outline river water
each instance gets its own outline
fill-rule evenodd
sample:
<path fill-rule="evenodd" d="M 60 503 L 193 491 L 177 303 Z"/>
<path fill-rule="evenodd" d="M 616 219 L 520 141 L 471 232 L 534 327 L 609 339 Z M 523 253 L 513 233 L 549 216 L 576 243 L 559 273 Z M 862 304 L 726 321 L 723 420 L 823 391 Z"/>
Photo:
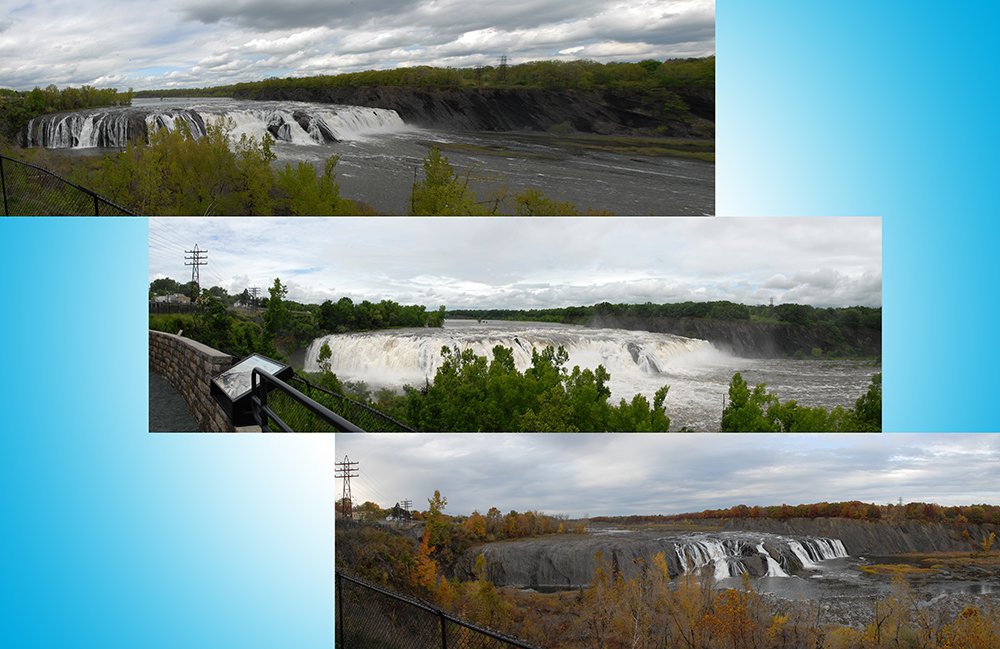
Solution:
<path fill-rule="evenodd" d="M 200 98 L 196 99 L 134 99 L 132 107 L 93 109 L 64 114 L 47 130 L 48 138 L 30 143 L 84 156 L 117 151 L 124 145 L 121 134 L 125 117 L 141 110 L 152 127 L 175 128 L 178 121 L 187 121 L 197 133 L 199 123 L 217 116 L 233 117 L 237 124 L 236 137 L 243 132 L 260 138 L 269 128 L 279 139 L 274 149 L 277 167 L 307 161 L 322 170 L 325 159 L 334 154 L 342 155 L 337 170 L 342 196 L 367 203 L 382 213 L 407 214 L 411 184 L 423 178 L 422 163 L 431 142 L 484 147 L 501 153 L 487 153 L 480 150 L 444 151 L 456 172 L 472 167 L 480 178 L 493 177 L 471 183 L 483 199 L 490 189 L 506 186 L 515 191 L 531 186 L 557 202 L 573 202 L 581 211 L 590 208 L 626 215 L 710 215 L 715 213 L 715 165 L 695 160 L 655 157 L 637 157 L 554 146 L 545 134 L 524 132 L 459 132 L 419 128 L 404 123 L 394 111 L 349 106 L 309 103 Z M 306 115 L 311 123 L 329 122 L 337 141 L 325 141 L 317 127 L 302 128 Z M 108 132 L 100 139 L 96 133 L 101 127 Z"/>
<path fill-rule="evenodd" d="M 513 349 L 516 366 L 522 372 L 531 365 L 531 351 L 562 345 L 570 356 L 567 369 L 605 367 L 611 375 L 609 385 L 614 403 L 641 393 L 652 403 L 655 392 L 664 385 L 671 386 L 664 405 L 673 430 L 687 429 L 697 432 L 717 431 L 732 375 L 738 371 L 749 384 L 763 383 L 782 401 L 794 399 L 801 405 L 831 408 L 836 406 L 853 407 L 857 398 L 867 391 L 872 375 L 882 370 L 860 362 L 780 359 L 741 359 L 719 351 L 706 341 L 664 334 L 616 329 L 598 329 L 559 324 L 447 319 L 442 328 L 410 328 L 331 335 L 313 340 L 306 352 L 304 367 L 306 372 L 319 372 L 318 353 L 324 343 L 332 350 L 331 369 L 342 381 L 365 381 L 370 387 L 400 389 L 404 385 L 419 387 L 432 380 L 441 362 L 441 347 L 473 349 L 476 354 L 491 359 L 495 344 Z"/>

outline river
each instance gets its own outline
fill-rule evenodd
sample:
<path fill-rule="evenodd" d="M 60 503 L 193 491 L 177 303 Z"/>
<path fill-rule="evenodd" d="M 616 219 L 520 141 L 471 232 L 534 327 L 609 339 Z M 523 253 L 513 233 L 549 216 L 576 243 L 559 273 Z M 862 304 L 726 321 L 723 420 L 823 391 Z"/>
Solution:
<path fill-rule="evenodd" d="M 42 146 L 77 155 L 95 155 L 118 151 L 125 143 L 129 119 L 144 121 L 151 127 L 175 128 L 179 120 L 187 122 L 197 134 L 206 121 L 218 116 L 232 117 L 237 124 L 236 136 L 245 133 L 259 138 L 270 130 L 279 139 L 274 149 L 277 167 L 303 160 L 321 167 L 330 155 L 342 155 L 337 170 L 342 196 L 368 203 L 381 213 L 406 214 L 412 182 L 422 179 L 422 162 L 432 142 L 462 145 L 462 150 L 444 150 L 456 172 L 474 168 L 481 179 L 471 183 L 481 197 L 504 185 L 515 191 L 531 186 L 557 202 L 572 202 L 580 209 L 607 210 L 617 214 L 710 215 L 715 213 L 715 165 L 695 160 L 648 156 L 633 156 L 555 146 L 546 134 L 525 132 L 454 132 L 408 126 L 391 110 L 311 103 L 200 98 L 196 99 L 135 99 L 131 107 L 93 109 L 40 117 L 29 145 Z"/>
<path fill-rule="evenodd" d="M 421 386 L 432 379 L 441 363 L 441 346 L 473 349 L 478 355 L 492 358 L 492 348 L 497 344 L 512 348 L 518 370 L 530 367 L 532 349 L 540 351 L 547 345 L 563 346 L 569 354 L 568 370 L 575 366 L 593 369 L 602 364 L 610 374 L 611 399 L 614 403 L 641 393 L 652 403 L 655 392 L 664 385 L 671 386 L 664 405 L 674 431 L 684 427 L 695 432 L 717 431 L 732 374 L 739 371 L 751 386 L 761 382 L 783 402 L 794 398 L 800 405 L 850 408 L 868 388 L 872 375 L 882 370 L 862 362 L 779 359 L 743 359 L 721 352 L 706 341 L 665 334 L 617 329 L 599 329 L 560 324 L 446 319 L 442 328 L 410 328 L 330 335 L 313 340 L 305 354 L 304 371 L 319 372 L 318 355 L 322 344 L 328 344 L 332 350 L 331 370 L 343 381 L 365 381 L 371 388 L 386 387 L 398 389 L 404 385 Z"/>

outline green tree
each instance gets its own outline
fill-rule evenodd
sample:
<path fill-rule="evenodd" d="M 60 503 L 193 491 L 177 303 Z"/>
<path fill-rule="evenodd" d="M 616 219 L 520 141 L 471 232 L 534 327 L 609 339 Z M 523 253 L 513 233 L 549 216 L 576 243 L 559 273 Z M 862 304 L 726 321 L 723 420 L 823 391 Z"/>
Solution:
<path fill-rule="evenodd" d="M 757 384 L 752 391 L 738 371 L 733 377 L 729 386 L 729 401 L 724 409 L 720 428 L 721 432 L 777 432 L 775 425 L 765 417 L 765 412 L 769 406 L 777 402 L 775 397 L 765 392 L 766 384 Z"/>
<path fill-rule="evenodd" d="M 416 215 L 482 215 L 487 212 L 475 204 L 476 195 L 468 186 L 469 176 L 460 179 L 449 163 L 447 156 L 443 156 L 436 146 L 428 151 L 423 163 L 425 177 L 423 181 L 413 187 L 411 194 L 411 214 Z"/>
<path fill-rule="evenodd" d="M 855 402 L 854 415 L 857 431 L 862 432 L 881 432 L 882 426 L 882 373 L 874 374 L 868 391 Z"/>
<path fill-rule="evenodd" d="M 289 311 L 284 302 L 287 292 L 287 287 L 282 285 L 279 278 L 275 278 L 273 286 L 268 289 L 270 296 L 268 303 L 266 312 L 262 315 L 265 333 L 272 339 L 278 335 L 286 326 L 290 317 Z"/>

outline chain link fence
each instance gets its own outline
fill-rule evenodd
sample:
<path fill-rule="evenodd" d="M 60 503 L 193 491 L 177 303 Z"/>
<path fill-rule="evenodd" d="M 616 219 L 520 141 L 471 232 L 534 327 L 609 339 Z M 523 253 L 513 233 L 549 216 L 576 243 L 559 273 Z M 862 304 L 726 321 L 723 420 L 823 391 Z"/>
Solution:
<path fill-rule="evenodd" d="M 295 374 L 286 382 L 293 388 L 366 432 L 418 432 L 405 424 L 373 408 L 315 385 Z M 282 422 L 296 432 L 336 432 L 334 426 L 298 401 L 280 390 L 271 390 L 267 395 L 267 405 Z"/>
<path fill-rule="evenodd" d="M 315 385 L 297 375 L 289 379 L 289 384 L 301 392 L 367 432 L 417 432 L 415 429 L 367 405 L 358 402 Z"/>
<path fill-rule="evenodd" d="M 135 212 L 106 199 L 93 192 L 41 167 L 0 155 L 0 189 L 3 195 L 4 216 L 138 216 Z"/>
<path fill-rule="evenodd" d="M 511 636 L 461 620 L 424 601 L 392 592 L 364 580 L 336 571 L 336 604 L 335 649 L 506 649 L 513 647 L 524 649 L 540 649 Z"/>

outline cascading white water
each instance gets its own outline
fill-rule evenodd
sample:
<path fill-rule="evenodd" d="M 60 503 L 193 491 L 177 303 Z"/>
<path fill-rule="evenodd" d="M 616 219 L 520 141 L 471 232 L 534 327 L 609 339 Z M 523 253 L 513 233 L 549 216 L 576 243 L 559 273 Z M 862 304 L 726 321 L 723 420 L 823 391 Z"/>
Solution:
<path fill-rule="evenodd" d="M 181 108 L 171 104 L 160 106 L 154 104 L 140 107 L 116 107 L 42 116 L 30 121 L 26 128 L 24 138 L 26 146 L 60 148 L 124 147 L 128 141 L 142 139 L 144 134 L 134 131 L 133 121 L 145 122 L 147 133 L 163 128 L 174 132 L 183 121 L 195 137 L 205 136 L 206 125 L 214 122 L 232 125 L 233 138 L 238 141 L 243 134 L 260 140 L 268 132 L 278 141 L 296 145 L 315 146 L 331 141 L 356 139 L 372 133 L 396 131 L 407 127 L 395 111 L 377 108 L 290 102 L 256 102 L 227 100 Z"/>
<path fill-rule="evenodd" d="M 814 568 L 818 567 L 809 552 L 797 541 L 788 541 L 788 547 L 802 563 L 802 568 Z"/>
<path fill-rule="evenodd" d="M 756 546 L 758 553 L 765 557 L 768 566 L 767 577 L 788 577 L 788 574 L 784 571 L 779 563 L 765 550 L 763 542 Z"/>
<path fill-rule="evenodd" d="M 789 572 L 782 568 L 782 563 L 775 559 L 764 546 L 765 540 L 729 536 L 720 539 L 697 534 L 673 543 L 681 572 L 694 571 L 710 566 L 715 580 L 722 580 L 749 572 L 760 576 L 773 577 L 790 577 Z M 820 568 L 819 562 L 848 556 L 840 539 L 820 538 L 808 538 L 792 539 L 785 537 L 765 535 L 782 556 L 782 561 L 789 561 L 793 554 L 806 569 L 813 570 Z M 755 553 L 765 560 L 766 574 L 761 575 L 759 564 L 753 564 L 752 570 L 748 570 L 748 561 Z"/>
<path fill-rule="evenodd" d="M 719 580 L 746 572 L 745 568 L 738 561 L 739 554 L 726 547 L 723 542 L 712 539 L 706 539 L 688 543 L 678 544 L 675 548 L 680 564 L 686 570 L 697 570 L 708 565 L 713 565 L 714 579 Z"/>
<path fill-rule="evenodd" d="M 656 376 L 674 363 L 695 352 L 712 348 L 706 341 L 665 334 L 633 331 L 545 325 L 536 323 L 512 329 L 448 321 L 442 329 L 415 328 L 331 335 L 313 340 L 306 352 L 304 367 L 305 372 L 320 372 L 318 357 L 324 343 L 331 349 L 330 369 L 343 380 L 361 380 L 381 386 L 401 387 L 405 384 L 420 386 L 433 379 L 443 360 L 442 347 L 463 351 L 467 349 L 492 361 L 494 346 L 511 348 L 516 368 L 522 372 L 531 366 L 533 351 L 542 352 L 546 346 L 564 347 L 569 356 L 568 371 L 577 365 L 594 370 L 601 364 L 612 374 L 612 384 L 618 381 L 623 397 L 629 381 L 656 382 Z"/>

